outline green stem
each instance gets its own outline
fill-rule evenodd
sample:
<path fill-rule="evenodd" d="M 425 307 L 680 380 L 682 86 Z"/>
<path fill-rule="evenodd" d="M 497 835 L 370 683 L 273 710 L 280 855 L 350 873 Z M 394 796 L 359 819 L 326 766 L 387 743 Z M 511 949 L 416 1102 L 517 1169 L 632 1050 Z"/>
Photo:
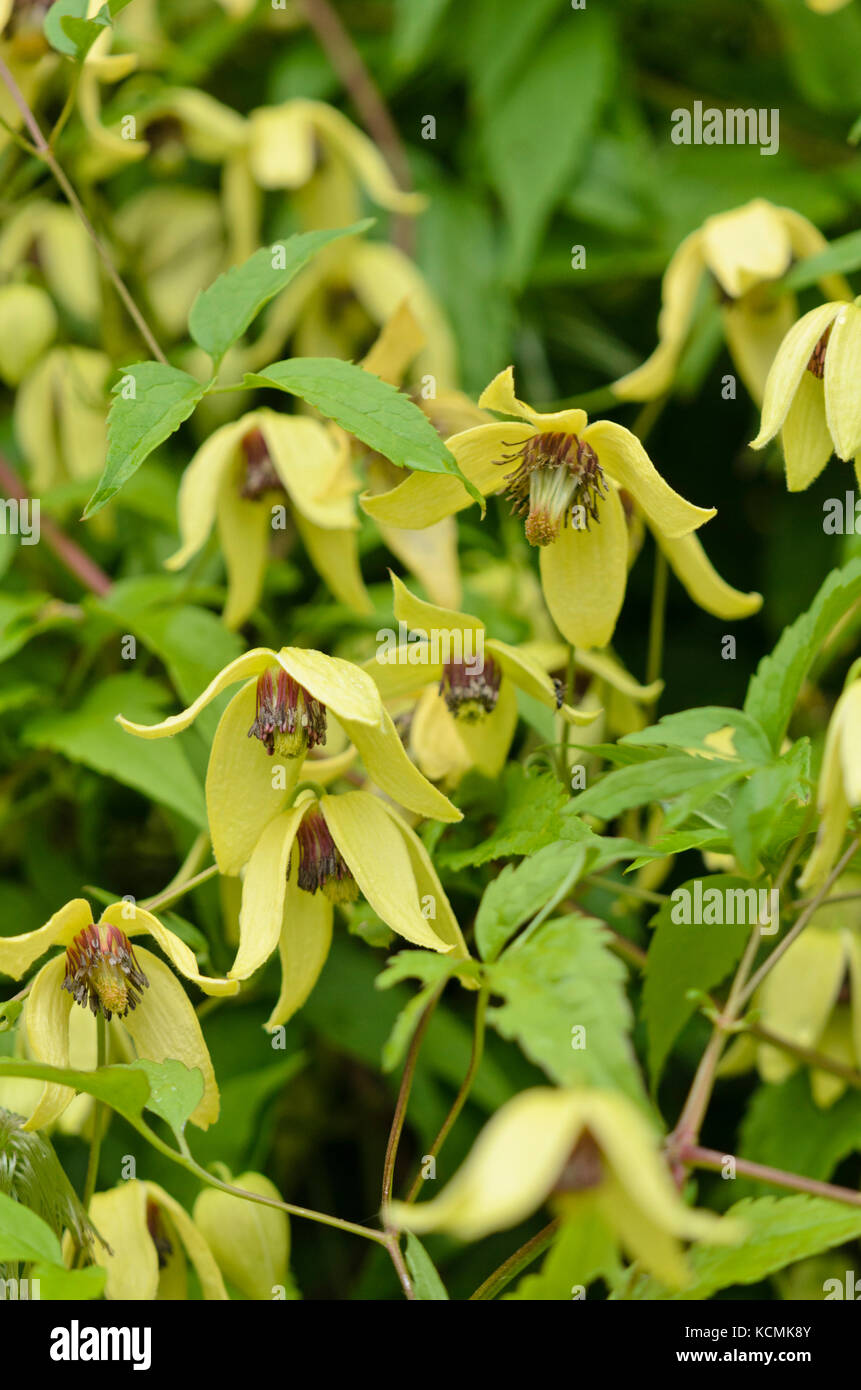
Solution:
<path fill-rule="evenodd" d="M 663 551 L 656 542 L 650 617 L 649 638 L 646 673 L 646 682 L 647 686 L 660 678 L 663 664 L 663 651 L 665 624 L 666 603 L 668 584 L 668 564 Z"/>
<path fill-rule="evenodd" d="M 91 1140 L 82 1199 L 84 1209 L 88 1211 L 96 1188 L 102 1140 L 108 1117 L 108 1108 L 102 1101 L 94 1101 Z M 96 1016 L 97 1034 L 97 1070 L 105 1066 L 107 1057 L 107 1021 L 100 1010 Z M 79 1252 L 79 1260 L 86 1254 L 82 1248 Z"/>
<path fill-rule="evenodd" d="M 214 864 L 173 887 L 169 886 L 160 894 L 153 898 L 144 901 L 139 905 L 144 909 L 151 912 L 177 900 L 196 887 L 216 876 L 219 872 L 218 866 Z"/>
<path fill-rule="evenodd" d="M 470 1301 L 486 1301 L 492 1299 L 508 1285 L 518 1274 L 538 1257 L 552 1242 L 559 1228 L 559 1221 L 555 1219 L 518 1249 L 481 1284 L 470 1297 Z"/>

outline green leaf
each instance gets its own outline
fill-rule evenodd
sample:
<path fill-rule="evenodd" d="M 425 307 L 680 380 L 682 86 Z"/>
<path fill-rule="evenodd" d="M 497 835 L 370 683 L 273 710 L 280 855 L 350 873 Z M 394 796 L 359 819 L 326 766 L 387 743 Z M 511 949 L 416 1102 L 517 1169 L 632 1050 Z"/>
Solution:
<path fill-rule="evenodd" d="M 63 21 L 69 16 L 80 21 L 85 20 L 88 8 L 88 0 L 56 0 L 44 17 L 43 32 L 50 45 L 57 51 L 67 56 L 75 57 L 78 53 L 78 44 L 65 28 Z"/>
<path fill-rule="evenodd" d="M 398 69 L 410 71 L 422 57 L 451 0 L 425 0 L 419 5 L 413 0 L 395 0 L 395 16 L 392 37 L 393 58 Z"/>
<path fill-rule="evenodd" d="M 615 1236 L 595 1207 L 583 1209 L 577 1219 L 564 1222 L 539 1272 L 526 1275 L 512 1292 L 504 1295 L 505 1301 L 569 1301 L 582 1296 L 581 1292 L 602 1276 L 609 1279 L 618 1269 L 617 1243 Z"/>
<path fill-rule="evenodd" d="M 164 1118 L 172 1128 L 180 1120 L 183 1107 L 188 1103 L 193 1089 L 202 1085 L 200 1072 L 174 1060 L 157 1063 L 149 1061 L 105 1066 L 93 1071 L 57 1067 L 27 1059 L 0 1056 L 0 1076 L 28 1077 L 66 1086 L 92 1096 L 108 1105 L 141 1132 L 148 1133 L 148 1127 L 142 1118 L 144 1109 L 148 1109 Z M 180 1071 L 188 1074 L 183 1078 Z"/>
<path fill-rule="evenodd" d="M 801 260 L 786 274 L 781 285 L 791 291 L 806 288 L 828 275 L 850 273 L 861 268 L 861 232 L 852 232 L 831 242 L 826 250 Z M 861 132 L 861 120 L 857 126 Z"/>
<path fill-rule="evenodd" d="M 409 1272 L 412 1277 L 416 1299 L 420 1301 L 448 1301 L 448 1294 L 434 1265 L 423 1246 L 416 1236 L 408 1232 L 406 1237 L 405 1258 Z"/>
<path fill-rule="evenodd" d="M 27 746 L 50 749 L 133 788 L 174 811 L 199 828 L 206 827 L 206 810 L 201 787 L 181 746 L 174 739 L 146 740 L 127 733 L 114 721 L 118 712 L 134 721 L 149 724 L 159 721 L 165 701 L 164 690 L 156 683 L 134 672 L 109 677 L 89 691 L 82 704 L 72 712 L 55 711 L 29 721 L 22 730 L 22 740 Z"/>
<path fill-rule="evenodd" d="M 656 725 L 628 735 L 621 740 L 623 744 L 644 747 L 660 746 L 720 756 L 727 759 L 734 757 L 753 762 L 771 762 L 772 752 L 768 739 L 758 722 L 742 711 L 726 707 L 705 706 L 666 716 L 660 719 Z"/>
<path fill-rule="evenodd" d="M 689 990 L 709 991 L 722 982 L 740 959 L 751 929 L 747 924 L 687 924 L 674 922 L 671 915 L 677 905 L 669 899 L 653 919 L 655 930 L 646 961 L 642 1008 L 648 1039 L 649 1069 L 653 1088 L 657 1086 L 665 1062 L 675 1040 L 696 1009 L 696 1003 L 686 996 Z M 704 888 L 715 888 L 723 893 L 733 888 L 747 889 L 750 885 L 743 879 L 729 875 L 716 875 L 700 880 L 691 879 L 681 886 L 681 890 L 693 894 L 695 882 L 702 882 Z"/>
<path fill-rule="evenodd" d="M 62 1254 L 58 1237 L 44 1221 L 26 1206 L 0 1191 L 0 1262 L 11 1261 L 31 1262 L 41 1260 L 54 1264 L 62 1264 Z"/>
<path fill-rule="evenodd" d="M 740 1201 L 726 1214 L 744 1223 L 746 1233 L 743 1242 L 734 1246 L 695 1246 L 689 1256 L 693 1278 L 683 1289 L 668 1291 L 654 1279 L 642 1279 L 631 1295 L 638 1300 L 694 1301 L 710 1298 L 716 1291 L 733 1286 L 755 1284 L 788 1265 L 861 1237 L 861 1209 L 826 1199 L 800 1195 L 776 1199 L 772 1197 Z"/>
<path fill-rule="evenodd" d="M 568 190 L 586 159 L 601 107 L 609 91 L 613 62 L 613 35 L 605 16 L 590 12 L 570 12 L 529 62 L 522 65 L 497 100 L 489 108 L 484 122 L 483 144 L 490 177 L 498 191 L 511 228 L 510 273 L 518 283 L 525 277 L 554 203 Z"/>
<path fill-rule="evenodd" d="M 701 757 L 679 754 L 611 771 L 593 786 L 578 795 L 573 803 L 578 815 L 589 814 L 608 820 L 633 807 L 669 799 L 689 790 L 708 795 L 713 784 L 744 775 L 750 769 L 744 764 L 729 762 L 722 759 L 708 760 Z"/>
<path fill-rule="evenodd" d="M 335 240 L 364 232 L 375 223 L 370 217 L 347 227 L 301 233 L 258 250 L 246 261 L 222 274 L 195 299 L 189 314 L 189 330 L 194 341 L 208 353 L 217 367 L 226 352 L 242 335 L 262 308 L 284 289 L 321 249 Z M 283 265 L 272 265 L 276 249 L 282 252 Z"/>
<path fill-rule="evenodd" d="M 392 957 L 374 983 L 377 989 L 388 989 L 409 978 L 418 978 L 424 982 L 424 988 L 410 998 L 398 1014 L 382 1050 L 382 1067 L 385 1072 L 391 1072 L 400 1064 L 410 1044 L 424 1009 L 440 983 L 456 975 L 467 978 L 478 978 L 480 971 L 479 963 L 452 960 L 444 955 L 421 950 L 405 950 Z"/>
<path fill-rule="evenodd" d="M 32 1268 L 29 1277 L 32 1285 L 38 1279 L 39 1287 L 39 1300 L 44 1301 L 74 1301 L 98 1299 L 102 1296 L 107 1278 L 107 1269 L 95 1265 L 82 1269 L 68 1269 L 61 1265 L 36 1263 Z"/>
<path fill-rule="evenodd" d="M 424 472 L 449 474 L 458 478 L 484 510 L 485 503 L 477 489 L 461 472 L 454 458 L 428 418 L 403 392 L 357 365 L 333 358 L 295 358 L 274 363 L 261 372 L 245 376 L 245 385 L 276 388 L 302 398 L 347 431 L 398 466 Z"/>
<path fill-rule="evenodd" d="M 120 381 L 114 388 L 114 400 L 108 416 L 108 447 L 106 464 L 98 484 L 84 511 L 84 519 L 91 517 L 115 496 L 151 453 L 175 432 L 192 413 L 205 392 L 206 386 L 179 369 L 155 362 L 141 362 L 126 368 Z M 126 395 L 132 382 L 134 397 Z"/>
<path fill-rule="evenodd" d="M 852 1088 L 828 1108 L 819 1107 L 813 1100 L 808 1070 L 802 1067 L 780 1085 L 760 1085 L 754 1093 L 741 1127 L 738 1152 L 741 1157 L 826 1182 L 842 1160 L 861 1149 L 861 1092 Z M 763 1185 L 740 1177 L 734 1182 L 734 1190 L 746 1196 L 763 1190 Z"/>
<path fill-rule="evenodd" d="M 585 852 L 582 845 L 561 841 L 537 851 L 517 866 L 509 865 L 487 887 L 480 903 L 475 924 L 476 943 L 483 960 L 494 960 L 520 925 L 546 905 L 577 866 L 585 862 Z"/>
<path fill-rule="evenodd" d="M 741 789 L 730 817 L 729 828 L 736 860 L 744 873 L 752 875 L 756 872 L 761 852 L 784 809 L 785 802 L 798 785 L 798 769 L 791 761 L 781 761 L 755 771 Z"/>
<path fill-rule="evenodd" d="M 159 1063 L 140 1058 L 129 1064 L 131 1068 L 143 1072 L 149 1084 L 149 1097 L 146 1108 L 157 1114 L 169 1125 L 177 1139 L 181 1143 L 187 1121 L 202 1098 L 204 1091 L 204 1080 L 199 1068 L 189 1069 L 181 1062 L 169 1059 Z"/>
<path fill-rule="evenodd" d="M 608 948 L 609 933 L 604 923 L 589 917 L 571 915 L 546 922 L 533 934 L 516 942 L 485 970 L 491 993 L 505 1001 L 488 1009 L 488 1019 L 505 1038 L 517 1040 L 525 1054 L 561 1086 L 582 1084 L 619 1090 L 640 1103 L 644 1100 L 640 1075 L 627 1035 L 631 1025 L 631 1013 L 625 991 L 626 967 Z"/>
<path fill-rule="evenodd" d="M 764 729 L 775 751 L 779 750 L 801 687 L 820 649 L 849 612 L 861 599 L 861 558 L 856 558 L 841 569 L 831 573 L 821 587 L 809 609 L 784 631 L 772 653 L 761 660 L 749 684 L 744 708 Z"/>
<path fill-rule="evenodd" d="M 438 862 L 454 870 L 482 864 L 497 858 L 530 854 L 560 838 L 560 816 L 569 799 L 555 777 L 542 774 L 528 775 L 520 764 L 509 764 L 504 771 L 501 780 L 488 785 L 492 795 L 488 804 L 497 818 L 496 827 L 490 835 L 478 844 L 466 849 L 441 850 Z M 469 805 L 469 810 L 476 819 L 475 808 Z"/>

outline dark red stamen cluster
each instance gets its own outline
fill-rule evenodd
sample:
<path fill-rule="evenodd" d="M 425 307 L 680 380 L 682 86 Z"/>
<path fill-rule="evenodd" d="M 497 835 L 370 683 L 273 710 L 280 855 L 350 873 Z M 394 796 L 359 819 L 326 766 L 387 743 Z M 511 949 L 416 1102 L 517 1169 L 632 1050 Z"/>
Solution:
<path fill-rule="evenodd" d="M 327 734 L 327 718 L 325 706 L 298 684 L 283 668 L 279 668 L 276 682 L 268 669 L 257 679 L 256 716 L 247 737 L 256 737 L 262 742 L 269 757 L 277 750 L 282 756 L 293 757 L 324 742 Z"/>
<path fill-rule="evenodd" d="M 445 664 L 440 685 L 440 692 L 444 697 L 447 707 L 452 714 L 468 722 L 473 722 L 492 712 L 497 704 L 502 673 L 498 665 L 489 657 L 485 657 L 481 663 L 454 661 Z"/>
<path fill-rule="evenodd" d="M 245 469 L 239 495 L 248 500 L 257 500 L 267 492 L 283 491 L 283 485 L 271 458 L 265 438 L 261 430 L 255 427 L 247 432 L 239 442 L 245 461 Z"/>
<path fill-rule="evenodd" d="M 321 891 L 334 902 L 354 901 L 358 895 L 358 888 L 350 870 L 334 842 L 330 831 L 322 814 L 313 809 L 302 820 L 297 835 L 299 854 L 298 886 L 309 894 Z"/>
<path fill-rule="evenodd" d="M 815 378 L 820 379 L 824 378 L 826 352 L 832 328 L 830 324 L 817 343 L 807 365 L 807 369 Z"/>
<path fill-rule="evenodd" d="M 149 982 L 139 966 L 128 938 L 120 929 L 112 925 L 102 926 L 91 924 L 75 937 L 66 951 L 66 973 L 61 987 L 71 993 L 76 1003 L 91 1010 L 95 1016 L 101 1012 L 109 1022 L 113 1014 L 123 1017 L 139 1003 L 142 992 Z"/>

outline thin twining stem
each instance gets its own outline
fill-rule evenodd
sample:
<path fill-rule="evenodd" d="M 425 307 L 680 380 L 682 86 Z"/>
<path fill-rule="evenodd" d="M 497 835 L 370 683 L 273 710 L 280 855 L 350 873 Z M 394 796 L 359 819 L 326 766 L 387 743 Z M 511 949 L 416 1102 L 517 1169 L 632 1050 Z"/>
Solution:
<path fill-rule="evenodd" d="M 4 60 L 0 55 L 0 77 L 22 117 L 33 139 L 36 153 L 48 166 L 93 243 L 118 294 L 151 353 L 162 364 L 167 365 L 167 360 L 137 305 L 118 272 L 109 251 L 96 232 L 74 188 L 57 160 L 51 145 L 44 135 L 34 114 Z"/>
<path fill-rule="evenodd" d="M 678 1157 L 690 1166 L 719 1172 L 723 1171 L 728 1161 L 732 1162 L 738 1175 L 801 1193 L 823 1197 L 849 1205 L 861 1207 L 861 1194 L 857 1191 L 782 1170 L 697 1145 L 688 1145 L 679 1151 Z"/>
<path fill-rule="evenodd" d="M 492 1299 L 508 1285 L 518 1274 L 538 1257 L 552 1242 L 560 1226 L 559 1220 L 555 1219 L 519 1248 L 478 1287 L 470 1297 L 470 1301 L 487 1301 Z"/>

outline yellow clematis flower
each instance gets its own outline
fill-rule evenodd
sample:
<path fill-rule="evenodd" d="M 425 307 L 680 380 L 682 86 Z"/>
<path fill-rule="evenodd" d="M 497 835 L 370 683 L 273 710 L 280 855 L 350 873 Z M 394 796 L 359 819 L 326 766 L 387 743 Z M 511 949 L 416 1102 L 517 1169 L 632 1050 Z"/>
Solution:
<path fill-rule="evenodd" d="M 540 546 L 540 568 L 543 592 L 553 620 L 570 643 L 582 648 L 605 647 L 610 642 L 624 599 L 628 565 L 628 529 L 621 491 L 632 496 L 663 545 L 675 554 L 675 543 L 716 514 L 687 502 L 661 478 L 639 440 L 620 425 L 603 420 L 588 424 L 586 413 L 576 408 L 548 414 L 537 412 L 515 396 L 512 367 L 496 376 L 481 396 L 478 406 L 516 417 L 514 422 L 484 424 L 453 436 L 445 442 L 465 474 L 485 496 L 504 489 L 525 519 L 525 533 L 531 544 Z M 471 504 L 471 498 L 458 479 L 448 475 L 415 474 L 389 493 L 376 497 L 365 493 L 360 500 L 367 513 L 387 525 L 415 528 L 431 525 Z"/>
<path fill-rule="evenodd" d="M 197 451 L 183 475 L 178 501 L 181 549 L 166 562 L 169 569 L 181 569 L 201 547 L 216 524 L 228 573 L 228 596 L 223 618 L 231 629 L 240 626 L 254 610 L 261 596 L 272 530 L 286 519 L 286 503 L 315 568 L 338 599 L 359 613 L 370 611 L 370 604 L 359 569 L 354 495 L 358 485 L 351 468 L 348 437 L 337 427 L 305 416 L 283 414 L 263 407 L 217 429 Z"/>
<path fill-rule="evenodd" d="M 322 785 L 339 775 L 357 751 L 374 783 L 400 804 L 420 815 L 446 821 L 458 821 L 462 814 L 411 764 L 371 677 L 352 663 L 317 652 L 286 646 L 279 651 L 257 647 L 227 665 L 188 709 L 153 726 L 136 725 L 118 715 L 118 722 L 129 732 L 144 738 L 168 737 L 187 729 L 216 696 L 241 680 L 245 683 L 225 707 L 213 739 L 206 780 L 207 811 L 214 854 L 222 875 L 236 875 L 247 862 L 264 831 L 289 805 L 307 754 L 326 743 L 328 715 L 335 718 L 354 747 L 331 758 L 305 764 L 316 782 Z"/>
<path fill-rule="evenodd" d="M 380 525 L 379 530 L 386 546 L 416 577 L 434 601 L 447 607 L 456 607 L 461 598 L 456 524 L 452 516 L 422 530 L 408 531 Z M 426 336 L 408 303 L 404 300 L 388 319 L 361 365 L 390 384 L 402 389 L 409 367 L 426 345 Z M 448 390 L 437 392 L 435 381 L 426 379 L 412 397 L 443 438 L 472 426 L 489 422 L 490 417 L 460 391 Z M 388 491 L 409 475 L 384 457 L 364 449 L 364 474 L 373 495 Z"/>
<path fill-rule="evenodd" d="M 497 776 L 504 765 L 519 719 L 516 692 L 519 688 L 575 726 L 590 724 L 600 711 L 583 712 L 564 703 L 562 692 L 539 663 L 522 649 L 486 637 L 485 625 L 470 615 L 435 606 L 416 597 L 393 573 L 394 612 L 405 640 L 378 648 L 376 656 L 365 665 L 386 701 L 407 695 L 418 696 L 410 728 L 411 749 L 421 770 L 432 780 L 457 781 L 470 766 L 490 777 Z"/>
<path fill-rule="evenodd" d="M 216 1259 L 204 1234 L 180 1203 L 155 1182 L 131 1179 L 107 1191 L 95 1193 L 90 1206 L 91 1219 L 107 1246 L 95 1244 L 94 1261 L 106 1270 L 105 1298 L 109 1301 L 150 1301 L 158 1299 L 181 1300 L 187 1298 L 187 1259 L 193 1264 L 204 1300 L 227 1300 L 228 1296 Z"/>
<path fill-rule="evenodd" d="M 803 892 L 815 891 L 826 879 L 839 855 L 849 823 L 850 810 L 861 805 L 861 682 L 854 665 L 848 675 L 845 689 L 836 703 L 827 730 L 818 784 L 817 803 L 820 819 L 815 847 L 798 881 Z"/>
<path fill-rule="evenodd" d="M 730 354 L 752 397 L 761 402 L 768 371 L 780 344 L 796 315 L 793 295 L 772 296 L 768 287 L 783 276 L 795 258 L 811 256 L 827 248 L 827 241 L 809 220 L 792 210 L 758 198 L 736 209 L 712 216 L 680 243 L 665 272 L 662 290 L 662 307 L 658 323 L 659 346 L 643 365 L 614 383 L 614 392 L 623 400 L 649 400 L 669 390 L 692 321 L 704 272 L 712 275 L 722 300 L 723 328 Z M 833 298 L 849 294 L 848 286 L 841 276 L 826 276 L 821 281 L 823 292 Z"/>
<path fill-rule="evenodd" d="M 90 324 L 98 318 L 101 301 L 98 259 L 92 242 L 76 214 L 70 207 L 38 198 L 22 206 L 8 221 L 0 234 L 0 278 L 8 278 L 21 269 L 36 266 L 44 283 L 56 299 L 73 316 Z"/>
<path fill-rule="evenodd" d="M 279 998 L 265 1027 L 270 1031 L 285 1023 L 306 1001 L 325 964 L 331 942 L 334 904 L 355 901 L 360 893 L 386 925 L 410 943 L 466 960 L 469 956 L 459 926 L 422 841 L 393 808 L 382 799 L 364 790 L 317 797 L 309 790 L 301 790 L 290 807 L 272 821 L 261 836 L 245 870 L 239 924 L 239 948 L 229 976 L 238 980 L 250 977 L 278 948 L 282 967 L 282 984 Z"/>
<path fill-rule="evenodd" d="M 394 1225 L 417 1233 L 444 1230 L 463 1240 L 475 1240 L 521 1222 L 546 1201 L 564 1218 L 575 1219 L 596 1208 L 628 1254 L 668 1286 L 683 1286 L 688 1276 L 680 1241 L 700 1239 L 714 1244 L 735 1243 L 742 1233 L 737 1223 L 685 1206 L 659 1153 L 657 1137 L 635 1105 L 620 1094 L 586 1089 L 558 1090 L 537 1086 L 508 1101 L 487 1124 L 458 1173 L 438 1197 L 416 1206 L 394 1201 L 383 1215 Z"/>
<path fill-rule="evenodd" d="M 760 431 L 751 447 L 760 449 L 780 431 L 786 466 L 787 487 L 791 491 L 804 490 L 821 474 L 833 451 L 846 462 L 854 459 L 856 474 L 861 481 L 861 401 L 857 387 L 861 347 L 861 297 L 852 303 L 829 302 L 807 313 L 786 334 L 769 373 L 765 391 Z"/>
<path fill-rule="evenodd" d="M 207 189 L 173 186 L 147 188 L 122 205 L 115 216 L 113 224 L 116 237 L 132 264 L 143 294 L 160 333 L 174 339 L 186 337 L 189 311 L 198 294 L 210 285 L 225 265 L 225 243 L 222 212 L 217 194 Z"/>
<path fill-rule="evenodd" d="M 109 358 L 99 350 L 76 346 L 62 346 L 48 352 L 20 385 L 16 398 L 13 417 L 16 437 L 20 448 L 29 465 L 32 488 L 38 496 L 71 480 L 90 477 L 102 469 L 105 457 L 107 408 L 106 385 L 111 364 Z"/>
<path fill-rule="evenodd" d="M 90 139 L 81 163 L 81 173 L 90 180 L 106 178 L 127 165 L 148 158 L 158 172 L 175 173 L 190 157 L 205 163 L 222 164 L 243 149 L 248 135 L 245 118 L 207 93 L 194 88 L 160 87 L 151 95 L 135 81 L 122 90 L 129 100 L 129 113 L 110 128 L 102 123 L 99 82 L 125 76 L 137 62 L 133 54 L 84 66 L 78 93 L 79 110 Z M 98 56 L 98 46 L 110 38 L 102 35 L 90 52 Z M 122 68 L 105 70 L 105 61 L 125 64 Z"/>
<path fill-rule="evenodd" d="M 286 1292 L 289 1280 L 288 1268 L 290 1245 L 289 1217 L 284 1210 L 252 1202 L 209 1186 L 198 1195 L 193 1208 L 193 1222 L 205 1239 L 226 1279 L 248 1299 L 271 1300 L 279 1290 Z M 273 1183 L 261 1173 L 245 1172 L 233 1181 L 237 1187 L 280 1201 L 280 1193 Z"/>
<path fill-rule="evenodd" d="M 56 309 L 49 295 L 40 287 L 24 283 L 12 283 L 0 286 L 0 379 L 12 387 L 18 386 L 44 354 L 56 335 L 58 324 Z"/>
<path fill-rule="evenodd" d="M 825 901 L 799 936 L 764 979 L 752 1002 L 763 1026 L 776 1035 L 854 1068 L 861 1066 L 861 901 L 837 902 Z M 735 1075 L 755 1065 L 765 1083 L 780 1084 L 798 1069 L 799 1062 L 789 1054 L 748 1034 L 742 1034 L 728 1051 L 719 1069 L 722 1075 Z M 845 1091 L 848 1083 L 839 1075 L 811 1067 L 810 1074 L 811 1090 L 815 1103 L 823 1109 L 833 1105 Z M 834 896 L 860 891 L 861 879 L 847 873 L 834 884 Z"/>
<path fill-rule="evenodd" d="M 89 904 L 82 898 L 67 903 L 41 928 L 22 935 L 0 938 L 0 972 L 18 980 L 52 945 L 66 946 L 65 953 L 52 957 L 34 977 L 24 1009 L 28 1048 L 33 1058 L 58 1067 L 70 1066 L 70 1016 L 74 1003 L 90 1009 L 93 1032 L 100 1012 L 113 1030 L 121 1026 L 130 1037 L 139 1056 L 158 1062 L 171 1058 L 202 1071 L 205 1092 L 190 1119 L 204 1129 L 218 1117 L 219 1095 L 211 1060 L 194 1009 L 181 983 L 167 966 L 149 950 L 132 946 L 131 938 L 148 933 L 185 978 L 210 995 L 233 995 L 239 990 L 236 981 L 200 975 L 193 952 L 150 913 L 127 900 L 110 905 L 95 924 Z M 58 1118 L 74 1098 L 75 1092 L 66 1086 L 48 1082 L 25 1128 L 38 1129 Z"/>

